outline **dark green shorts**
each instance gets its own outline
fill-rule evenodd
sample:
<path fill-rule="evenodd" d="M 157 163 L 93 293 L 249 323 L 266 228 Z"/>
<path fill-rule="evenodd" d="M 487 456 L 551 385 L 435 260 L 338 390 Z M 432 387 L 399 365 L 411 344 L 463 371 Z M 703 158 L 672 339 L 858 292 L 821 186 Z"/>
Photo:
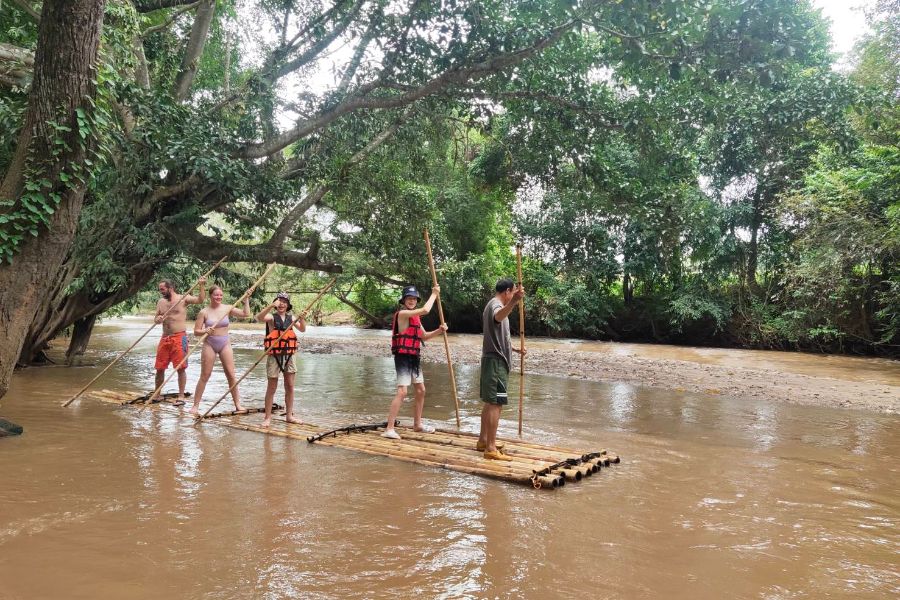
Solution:
<path fill-rule="evenodd" d="M 503 406 L 508 404 L 508 396 L 507 391 L 509 370 L 505 361 L 499 356 L 488 355 L 481 358 L 480 394 L 482 401 L 491 404 Z"/>

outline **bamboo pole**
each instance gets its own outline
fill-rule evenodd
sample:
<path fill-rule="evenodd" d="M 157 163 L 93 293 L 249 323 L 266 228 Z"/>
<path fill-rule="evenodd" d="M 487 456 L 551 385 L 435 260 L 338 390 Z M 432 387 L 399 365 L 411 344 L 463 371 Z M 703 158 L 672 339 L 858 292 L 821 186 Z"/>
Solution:
<path fill-rule="evenodd" d="M 153 325 L 136 340 L 132 345 L 119 355 L 96 376 L 82 388 L 77 393 L 62 404 L 62 407 L 67 407 L 88 389 L 114 365 L 127 354 L 147 335 L 153 330 L 158 323 L 154 321 Z M 162 316 L 164 318 L 173 310 L 189 295 L 199 283 L 201 279 L 206 277 L 212 273 L 227 257 L 227 255 L 217 262 L 188 289 L 175 304 L 170 307 Z"/>
<path fill-rule="evenodd" d="M 525 335 L 524 331 L 525 325 L 524 302 L 524 297 L 519 300 L 519 328 L 520 350 L 520 382 L 518 416 L 518 437 L 522 438 L 523 418 L 524 391 L 525 383 L 525 358 L 524 354 L 525 344 Z M 521 258 L 522 245 L 517 243 L 516 247 L 517 269 L 518 287 L 522 290 L 523 282 Z"/>
<path fill-rule="evenodd" d="M 198 337 L 197 342 L 182 359 L 172 372 L 149 396 L 150 399 L 154 398 L 171 379 L 177 372 L 180 367 L 185 364 L 188 358 L 197 348 L 201 346 L 208 336 L 207 332 Z M 253 293 L 258 286 L 270 273 L 278 263 L 271 263 L 264 272 L 253 284 L 250 288 L 248 288 L 236 302 L 232 304 L 232 307 L 240 303 L 246 298 Z M 230 308 L 220 319 L 216 321 L 212 327 L 214 329 L 218 326 L 220 322 L 226 318 L 230 312 Z"/>
<path fill-rule="evenodd" d="M 336 282 L 338 278 L 334 277 L 320 291 L 318 294 L 308 305 L 291 323 L 287 329 L 277 338 L 276 342 L 281 341 L 293 327 L 297 323 L 304 318 L 314 305 Z M 234 384 L 206 411 L 203 414 L 196 417 L 198 421 L 207 417 L 212 410 L 230 393 L 234 390 L 241 381 L 248 376 L 259 363 L 268 355 L 265 350 L 260 356 L 240 378 L 236 380 Z"/>
<path fill-rule="evenodd" d="M 444 329 L 442 332 L 446 355 L 455 407 L 457 430 L 461 428 L 458 394 L 456 385 L 455 376 L 447 333 Z M 430 269 L 434 286 L 438 285 L 435 266 L 432 251 L 428 229 L 424 228 L 424 235 L 429 262 Z M 443 328 L 445 322 L 440 295 L 438 295 L 437 302 L 440 324 Z"/>

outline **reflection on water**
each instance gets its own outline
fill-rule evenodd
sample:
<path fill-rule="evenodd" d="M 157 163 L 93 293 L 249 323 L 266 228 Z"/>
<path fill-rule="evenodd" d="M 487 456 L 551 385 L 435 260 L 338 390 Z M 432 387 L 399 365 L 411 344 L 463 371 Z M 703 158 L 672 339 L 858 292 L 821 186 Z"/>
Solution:
<path fill-rule="evenodd" d="M 608 447 L 623 454 L 623 463 L 575 486 L 542 493 L 523 487 L 302 442 L 191 422 L 174 416 L 82 400 L 66 411 L 58 403 L 92 377 L 97 369 L 54 369 L 20 372 L 2 406 L 2 415 L 26 426 L 25 436 L 0 441 L 0 598 L 400 598 L 693 598 L 896 597 L 900 590 L 897 562 L 900 516 L 899 417 L 793 406 L 548 377 L 530 377 L 527 386 L 525 436 L 538 441 L 585 449 Z M 383 421 L 394 385 L 390 360 L 303 354 L 298 365 L 299 412 L 306 420 Z M 151 389 L 153 339 L 111 371 L 101 387 Z M 425 418 L 450 427 L 455 414 L 444 367 L 425 364 L 429 390 Z M 463 428 L 474 431 L 478 427 L 477 368 L 458 369 Z M 241 388 L 249 404 L 261 404 L 265 381 L 261 370 L 246 379 Z M 101 347 L 91 357 L 101 363 L 130 341 L 101 331 Z M 217 367 L 206 397 L 211 401 L 226 391 L 225 379 Z M 515 410 L 507 410 L 500 432 L 515 436 Z M 236 351 L 239 371 L 256 359 L 253 350 Z M 199 369 L 190 367 L 188 389 L 192 389 Z M 511 397 L 518 399 L 518 378 L 511 378 Z"/>

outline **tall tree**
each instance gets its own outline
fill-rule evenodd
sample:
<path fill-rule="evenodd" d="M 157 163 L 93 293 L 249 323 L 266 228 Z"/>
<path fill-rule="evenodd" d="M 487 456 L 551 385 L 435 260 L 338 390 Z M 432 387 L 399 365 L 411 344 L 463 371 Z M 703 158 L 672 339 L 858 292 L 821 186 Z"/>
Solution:
<path fill-rule="evenodd" d="M 3 262 L 0 266 L 0 397 L 6 393 L 13 368 L 25 341 L 25 335 L 41 305 L 46 301 L 47 284 L 56 278 L 61 264 L 72 243 L 86 188 L 85 167 L 91 153 L 91 119 L 96 88 L 96 70 L 104 12 L 105 0 L 44 0 L 41 14 L 27 109 L 15 149 L 0 185 L 0 235 L 3 241 Z M 14 242 L 17 248 L 13 255 L 9 242 Z"/>

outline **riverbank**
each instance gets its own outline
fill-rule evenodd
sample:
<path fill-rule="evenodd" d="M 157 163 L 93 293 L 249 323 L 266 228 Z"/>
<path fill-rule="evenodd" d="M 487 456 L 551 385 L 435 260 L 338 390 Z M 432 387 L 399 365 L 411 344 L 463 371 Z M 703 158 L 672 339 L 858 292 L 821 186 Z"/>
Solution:
<path fill-rule="evenodd" d="M 620 382 L 663 390 L 729 397 L 747 400 L 767 400 L 801 405 L 857 409 L 900 415 L 900 362 L 884 359 L 769 351 L 728 349 L 535 338 L 529 338 L 526 372 L 598 382 Z M 327 354 L 389 358 L 389 332 L 351 327 L 311 326 L 301 337 L 301 353 Z M 454 364 L 477 367 L 480 361 L 481 335 L 450 334 Z M 110 320 L 98 329 L 97 343 L 106 335 L 136 337 L 150 324 L 149 318 L 142 316 Z M 235 347 L 261 349 L 261 330 L 258 324 L 234 323 L 230 330 Z M 423 361 L 446 363 L 443 343 L 436 339 L 426 345 Z M 62 363 L 65 341 L 60 339 L 51 353 Z M 513 371 L 519 370 L 516 358 Z M 147 344 L 156 344 L 150 336 Z"/>
<path fill-rule="evenodd" d="M 776 364 L 761 368 L 669 358 L 649 358 L 625 352 L 602 352 L 577 349 L 577 345 L 556 343 L 552 340 L 529 341 L 526 372 L 604 382 L 620 382 L 662 389 L 748 399 L 764 399 L 803 405 L 861 409 L 900 415 L 900 386 L 874 381 L 868 381 L 849 372 L 835 373 L 835 378 L 793 372 Z M 387 339 L 333 337 L 308 335 L 303 336 L 302 351 L 320 354 L 334 354 L 356 356 L 386 356 Z M 451 347 L 454 363 L 476 366 L 480 363 L 480 336 L 455 336 Z M 436 340 L 428 345 L 423 361 L 447 363 L 442 342 Z M 672 346 L 670 354 L 677 355 L 680 349 Z M 517 354 L 514 358 L 514 371 L 518 370 Z M 783 352 L 785 358 L 793 355 Z"/>

